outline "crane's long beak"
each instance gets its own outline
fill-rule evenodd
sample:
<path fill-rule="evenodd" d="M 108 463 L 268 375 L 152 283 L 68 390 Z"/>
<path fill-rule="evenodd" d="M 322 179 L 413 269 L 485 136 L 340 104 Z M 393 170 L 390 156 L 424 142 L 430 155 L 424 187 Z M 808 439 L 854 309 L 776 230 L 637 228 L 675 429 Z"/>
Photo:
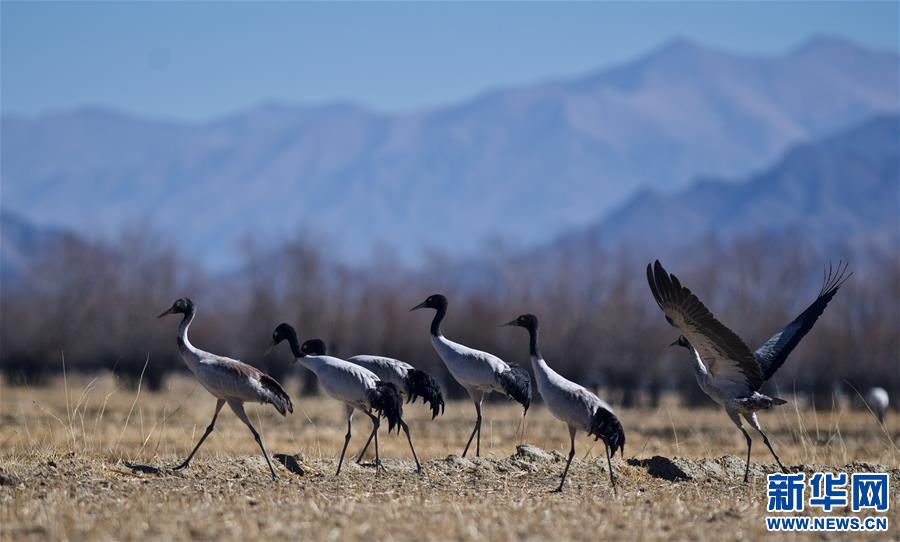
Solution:
<path fill-rule="evenodd" d="M 678 345 L 678 341 L 677 339 L 671 343 L 670 344 L 669 346 L 671 347 L 672 346 L 676 346 Z"/>
<path fill-rule="evenodd" d="M 516 326 L 517 324 L 517 319 L 516 319 L 511 320 L 511 321 L 501 325 L 500 327 L 511 326 Z"/>
<path fill-rule="evenodd" d="M 269 355 L 273 349 L 276 345 L 275 341 L 274 340 L 270 342 L 270 343 L 264 352 L 264 357 Z"/>
<path fill-rule="evenodd" d="M 417 305 L 410 309 L 410 312 L 423 308 L 425 308 L 427 301 L 423 301 L 423 302 Z"/>
<path fill-rule="evenodd" d="M 172 314 L 175 312 L 174 307 L 170 307 L 170 308 L 158 316 L 158 318 L 162 318 L 162 317 L 167 315 Z"/>

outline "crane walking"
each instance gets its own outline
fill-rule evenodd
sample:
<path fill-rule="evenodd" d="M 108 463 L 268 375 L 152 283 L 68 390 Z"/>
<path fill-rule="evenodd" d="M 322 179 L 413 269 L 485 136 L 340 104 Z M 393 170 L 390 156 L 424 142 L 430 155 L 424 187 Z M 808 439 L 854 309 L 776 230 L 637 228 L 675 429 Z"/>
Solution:
<path fill-rule="evenodd" d="M 448 305 L 447 298 L 439 293 L 430 296 L 423 302 L 409 310 L 412 311 L 425 308 L 437 310 L 431 325 L 431 340 L 434 348 L 455 380 L 464 387 L 475 404 L 476 414 L 475 425 L 462 454 L 464 458 L 476 434 L 476 457 L 480 457 L 480 436 L 482 420 L 482 404 L 485 395 L 493 391 L 501 393 L 517 401 L 524 407 L 523 419 L 532 399 L 531 378 L 527 370 L 515 364 L 507 363 L 492 354 L 467 347 L 449 340 L 440 332 L 440 325 L 446 314 Z"/>
<path fill-rule="evenodd" d="M 691 290 L 681 285 L 676 276 L 667 272 L 658 261 L 647 266 L 647 279 L 654 298 L 670 324 L 682 333 L 671 346 L 679 345 L 691 351 L 695 359 L 694 372 L 700 388 L 717 403 L 724 407 L 730 418 L 745 436 L 748 448 L 744 482 L 748 481 L 750 454 L 753 441 L 742 425 L 741 416 L 759 433 L 781 469 L 787 472 L 759 424 L 756 412 L 787 403 L 782 399 L 768 396 L 758 392 L 762 385 L 773 376 L 802 338 L 808 333 L 831 299 L 852 273 L 846 275 L 847 265 L 841 265 L 835 270 L 829 266 L 820 292 L 816 300 L 795 319 L 752 353 L 742 339 L 716 319 Z"/>
<path fill-rule="evenodd" d="M 370 438 L 375 440 L 376 470 L 381 467 L 377 433 L 380 423 L 380 417 L 387 418 L 390 433 L 396 427 L 403 430 L 409 443 L 416 465 L 416 472 L 422 471 L 407 425 L 402 418 L 402 400 L 398 388 L 392 383 L 381 381 L 376 374 L 362 367 L 335 357 L 328 356 L 324 342 L 318 339 L 307 340 L 301 347 L 296 331 L 289 324 L 283 323 L 277 326 L 273 332 L 270 349 L 283 341 L 287 341 L 296 361 L 315 373 L 320 385 L 327 395 L 344 403 L 346 407 L 347 419 L 347 430 L 337 469 L 336 475 L 339 475 L 352 431 L 352 417 L 355 410 L 361 411 L 371 419 L 373 428 Z"/>
<path fill-rule="evenodd" d="M 569 431 L 571 443 L 568 459 L 559 484 L 554 492 L 561 492 L 571 463 L 575 454 L 575 435 L 579 429 L 603 441 L 605 446 L 611 486 L 615 492 L 616 484 L 610 459 L 619 450 L 624 451 L 625 435 L 621 424 L 612 409 L 607 403 L 585 388 L 563 377 L 548 366 L 540 352 L 538 342 L 539 321 L 534 314 L 525 314 L 503 325 L 523 327 L 529 332 L 530 357 L 539 393 L 553 416 L 567 424 Z"/>
<path fill-rule="evenodd" d="M 428 405 L 432 413 L 432 420 L 444 411 L 444 401 L 440 387 L 436 380 L 429 374 L 412 366 L 408 363 L 395 359 L 381 356 L 363 355 L 357 355 L 347 359 L 347 361 L 365 368 L 377 375 L 382 381 L 394 384 L 407 399 L 406 403 L 415 402 L 418 397 L 422 398 L 423 403 Z M 371 435 L 357 458 L 357 463 L 361 462 L 372 440 Z"/>
<path fill-rule="evenodd" d="M 273 480 L 277 477 L 261 438 L 244 411 L 243 403 L 248 401 L 272 404 L 282 416 L 293 412 L 292 400 L 276 380 L 254 367 L 240 361 L 208 353 L 193 346 L 188 339 L 188 329 L 196 314 L 194 303 L 188 298 L 182 298 L 175 301 L 171 308 L 160 314 L 159 318 L 171 314 L 182 314 L 183 318 L 178 329 L 177 342 L 180 355 L 190 370 L 207 390 L 217 398 L 214 415 L 203 435 L 188 456 L 175 470 L 187 468 L 195 454 L 209 435 L 214 429 L 218 415 L 225 402 L 250 430 L 260 448 L 268 466 Z"/>

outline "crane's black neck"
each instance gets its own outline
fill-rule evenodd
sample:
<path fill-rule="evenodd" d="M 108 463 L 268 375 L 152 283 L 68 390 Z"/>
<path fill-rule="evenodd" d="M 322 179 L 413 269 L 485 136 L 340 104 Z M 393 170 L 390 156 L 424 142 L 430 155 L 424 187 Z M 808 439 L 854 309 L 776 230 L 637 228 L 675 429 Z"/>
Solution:
<path fill-rule="evenodd" d="M 289 328 L 291 329 L 286 333 L 286 339 L 290 347 L 291 351 L 295 358 L 301 358 L 306 356 L 301 350 L 299 341 L 298 336 L 296 332 L 293 328 Z"/>
<path fill-rule="evenodd" d="M 432 336 L 437 337 L 441 335 L 440 326 L 442 321 L 446 315 L 447 310 L 447 306 L 446 302 L 445 302 L 438 305 L 435 309 L 436 313 L 431 324 L 431 329 L 430 331 Z"/>
<path fill-rule="evenodd" d="M 529 348 L 530 346 L 530 355 L 538 360 L 542 358 L 539 348 L 538 329 L 539 325 L 536 321 L 527 327 L 529 333 L 530 341 Z"/>

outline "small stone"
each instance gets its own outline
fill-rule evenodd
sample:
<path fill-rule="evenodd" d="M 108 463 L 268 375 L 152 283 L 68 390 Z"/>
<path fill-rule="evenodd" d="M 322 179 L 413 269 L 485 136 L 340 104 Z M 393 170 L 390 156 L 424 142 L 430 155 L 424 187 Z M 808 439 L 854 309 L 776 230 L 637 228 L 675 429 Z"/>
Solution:
<path fill-rule="evenodd" d="M 306 473 L 298 461 L 298 459 L 303 460 L 301 456 L 297 455 L 275 454 L 273 457 L 285 467 L 289 471 L 297 475 L 301 476 Z"/>

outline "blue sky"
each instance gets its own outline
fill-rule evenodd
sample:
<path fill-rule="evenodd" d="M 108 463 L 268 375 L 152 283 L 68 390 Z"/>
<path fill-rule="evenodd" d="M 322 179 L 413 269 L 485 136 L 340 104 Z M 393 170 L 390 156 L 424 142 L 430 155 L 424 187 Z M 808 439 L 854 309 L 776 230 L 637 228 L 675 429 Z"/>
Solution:
<path fill-rule="evenodd" d="M 629 60 L 678 35 L 715 46 L 743 52 L 778 53 L 821 33 L 845 37 L 871 47 L 893 50 L 898 48 L 898 2 L 894 2 L 562 3 L 210 3 L 132 2 L 125 3 L 41 2 L 0 3 L 2 22 L 2 111 L 29 114 L 88 104 L 103 105 L 152 116 L 204 120 L 271 100 L 294 103 L 317 103 L 347 99 L 383 111 L 407 111 L 464 99 L 491 88 L 571 75 Z"/>

